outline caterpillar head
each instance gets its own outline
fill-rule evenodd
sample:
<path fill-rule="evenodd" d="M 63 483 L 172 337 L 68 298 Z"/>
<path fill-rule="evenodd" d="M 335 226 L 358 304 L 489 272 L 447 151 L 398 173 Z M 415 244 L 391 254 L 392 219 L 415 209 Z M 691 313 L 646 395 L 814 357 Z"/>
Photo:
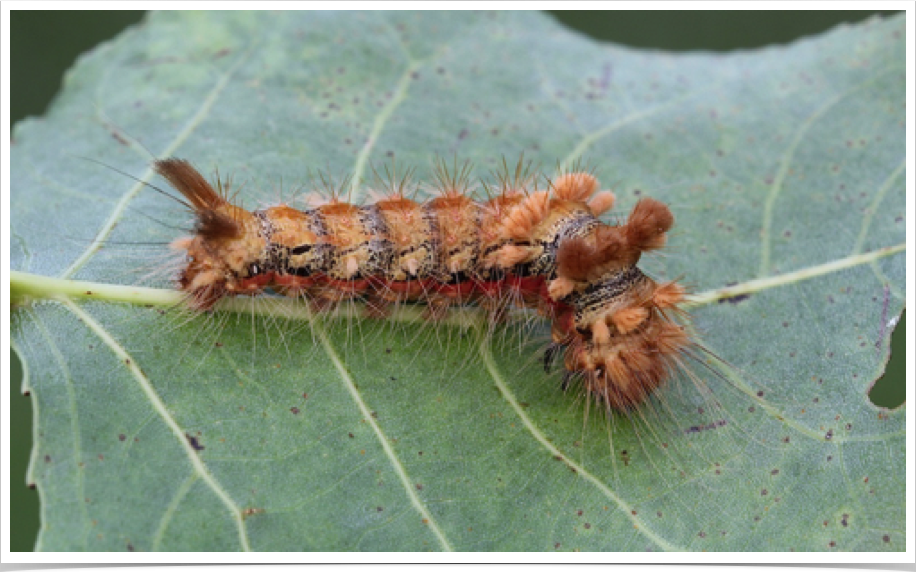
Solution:
<path fill-rule="evenodd" d="M 608 336 L 594 336 L 591 331 L 577 331 L 566 352 L 565 363 L 567 371 L 580 378 L 586 394 L 600 402 L 610 409 L 629 411 L 642 403 L 664 383 L 677 370 L 681 355 L 692 343 L 683 327 L 669 320 L 660 312 L 652 309 L 641 324 L 629 332 L 623 333 L 612 325 L 608 329 Z"/>
<path fill-rule="evenodd" d="M 204 310 L 211 308 L 219 299 L 228 294 L 241 294 L 250 289 L 244 282 L 252 265 L 256 263 L 265 243 L 258 233 L 258 222 L 249 212 L 230 203 L 222 194 L 222 187 L 218 184 L 218 193 L 188 161 L 170 158 L 154 162 L 154 169 L 188 200 L 186 204 L 196 216 L 193 235 L 178 239 L 171 244 L 173 249 L 187 251 L 187 264 L 178 277 L 178 287 L 189 295 L 191 306 L 197 309 Z"/>
<path fill-rule="evenodd" d="M 674 218 L 667 206 L 657 200 L 645 198 L 639 201 L 624 224 L 619 226 L 599 225 L 589 234 L 565 240 L 557 250 L 557 278 L 548 285 L 548 292 L 554 300 L 567 300 L 575 310 L 574 318 L 568 317 L 566 324 L 554 330 L 554 343 L 568 344 L 565 360 L 566 369 L 574 377 L 580 378 L 586 393 L 609 408 L 627 412 L 643 402 L 678 369 L 682 355 L 693 342 L 681 325 L 671 319 L 671 315 L 686 316 L 679 306 L 685 295 L 684 288 L 675 282 L 658 284 L 635 266 L 644 252 L 664 247 L 667 231 L 673 226 Z"/>

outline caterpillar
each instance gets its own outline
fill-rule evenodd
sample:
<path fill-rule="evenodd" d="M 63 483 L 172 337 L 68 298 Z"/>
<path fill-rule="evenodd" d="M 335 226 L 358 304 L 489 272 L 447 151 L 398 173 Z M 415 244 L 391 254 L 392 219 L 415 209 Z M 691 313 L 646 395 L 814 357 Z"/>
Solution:
<path fill-rule="evenodd" d="M 548 371 L 555 357 L 564 353 L 563 389 L 578 380 L 586 394 L 610 410 L 630 411 L 649 397 L 681 368 L 681 358 L 696 343 L 685 329 L 685 288 L 676 281 L 656 282 L 637 266 L 643 253 L 663 248 L 675 218 L 666 204 L 651 198 L 640 199 L 622 224 L 606 224 L 598 218 L 615 204 L 615 194 L 601 188 L 592 173 L 574 169 L 547 180 L 546 190 L 520 164 L 512 177 L 507 169 L 486 201 L 472 200 L 467 166 L 450 170 L 443 161 L 436 165 L 435 197 L 421 203 L 408 197 L 408 177 L 392 180 L 382 198 L 373 204 L 354 205 L 333 194 L 326 204 L 302 211 L 285 204 L 249 211 L 233 203 L 219 179 L 215 188 L 186 159 L 170 158 L 154 161 L 154 169 L 180 193 L 196 220 L 192 234 L 173 241 L 171 247 L 184 253 L 186 263 L 176 280 L 193 310 L 208 311 L 223 297 L 260 294 L 268 290 L 303 299 L 320 310 L 353 298 L 364 300 L 369 314 L 383 317 L 395 303 L 425 302 L 428 319 L 435 320 L 455 304 L 478 303 L 496 319 L 513 304 L 533 309 L 550 321 L 552 340 L 543 358 Z"/>

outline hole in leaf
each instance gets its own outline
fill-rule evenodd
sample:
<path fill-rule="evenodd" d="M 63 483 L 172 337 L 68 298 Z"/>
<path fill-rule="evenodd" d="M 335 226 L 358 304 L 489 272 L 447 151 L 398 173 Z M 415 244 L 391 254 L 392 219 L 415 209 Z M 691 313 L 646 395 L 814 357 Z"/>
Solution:
<path fill-rule="evenodd" d="M 905 329 L 906 311 L 904 311 L 891 337 L 891 358 L 888 363 L 885 374 L 874 383 L 868 395 L 872 403 L 880 407 L 892 409 L 896 408 L 903 404 L 906 398 L 905 372 L 906 368 L 906 350 L 905 346 L 906 340 Z"/>

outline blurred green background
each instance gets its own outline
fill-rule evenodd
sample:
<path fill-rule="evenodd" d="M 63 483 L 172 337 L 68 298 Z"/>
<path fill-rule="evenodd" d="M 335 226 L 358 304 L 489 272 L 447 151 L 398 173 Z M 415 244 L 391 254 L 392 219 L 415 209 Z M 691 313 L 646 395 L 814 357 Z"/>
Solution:
<path fill-rule="evenodd" d="M 598 39 L 638 47 L 672 50 L 708 50 L 723 51 L 782 43 L 826 30 L 840 23 L 861 21 L 876 12 L 852 11 L 660 11 L 580 12 L 558 11 L 550 13 L 564 24 Z M 78 55 L 142 19 L 144 11 L 12 11 L 10 23 L 11 37 L 11 85 L 10 108 L 12 125 L 26 116 L 43 114 L 60 86 L 63 74 L 74 62 Z M 10 547 L 11 551 L 29 551 L 33 548 L 39 525 L 38 493 L 25 485 L 25 478 L 32 441 L 32 413 L 29 399 L 20 393 L 22 370 L 18 359 L 10 349 L 11 359 L 10 407 L 12 432 L 10 509 L 11 513 Z M 905 401 L 905 313 L 893 337 L 892 348 L 893 358 L 884 377 L 876 385 L 870 397 L 878 405 L 894 407 Z"/>

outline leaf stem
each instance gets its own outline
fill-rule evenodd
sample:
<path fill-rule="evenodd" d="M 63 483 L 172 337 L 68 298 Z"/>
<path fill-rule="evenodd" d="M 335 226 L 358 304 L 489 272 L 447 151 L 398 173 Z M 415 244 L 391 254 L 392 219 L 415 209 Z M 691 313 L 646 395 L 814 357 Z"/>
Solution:
<path fill-rule="evenodd" d="M 136 305 L 174 307 L 181 306 L 186 298 L 182 293 L 174 290 L 53 278 L 14 270 L 10 274 L 11 307 L 26 305 L 41 299 L 61 301 L 87 299 L 129 303 Z M 795 283 L 842 270 L 873 262 L 881 258 L 905 251 L 906 243 L 895 245 L 864 253 L 851 255 L 828 263 L 804 268 L 788 273 L 748 281 L 728 287 L 708 290 L 691 296 L 685 307 L 695 308 L 723 300 Z M 215 311 L 271 315 L 308 321 L 320 319 L 358 318 L 364 315 L 364 308 L 356 304 L 342 304 L 332 311 L 317 315 L 300 299 L 277 296 L 264 297 L 264 303 L 252 304 L 250 300 L 242 297 L 224 298 L 214 307 Z M 477 306 L 455 306 L 440 323 L 468 328 L 486 323 L 486 312 Z M 423 306 L 412 304 L 399 304 L 386 319 L 408 323 L 425 322 Z"/>
<path fill-rule="evenodd" d="M 74 300 L 85 299 L 96 299 L 117 302 L 125 302 L 138 305 L 173 306 L 182 302 L 183 298 L 179 292 L 173 290 L 83 281 L 49 277 L 13 270 L 10 275 L 11 306 L 26 305 L 36 300 L 47 299 L 60 301 L 66 299 Z"/>
<path fill-rule="evenodd" d="M 860 254 L 856 254 L 824 264 L 804 268 L 791 272 L 748 281 L 728 287 L 709 290 L 690 297 L 686 306 L 692 308 L 735 297 L 795 283 L 842 270 L 869 263 L 881 258 L 905 251 L 906 243 L 899 244 Z"/>
<path fill-rule="evenodd" d="M 180 307 L 185 303 L 185 294 L 175 290 L 54 278 L 18 271 L 11 271 L 11 306 L 15 307 L 29 304 L 38 300 L 95 300 L 111 302 L 122 302 L 141 306 Z M 364 316 L 364 307 L 354 303 L 343 303 L 330 311 L 317 314 L 301 299 L 278 296 L 265 296 L 258 300 L 264 303 L 252 304 L 249 297 L 228 297 L 221 300 L 214 306 L 213 311 L 276 316 L 307 321 L 330 319 L 357 318 Z M 439 323 L 468 328 L 484 323 L 487 319 L 483 310 L 472 306 L 459 306 L 452 309 Z M 386 319 L 406 323 L 426 323 L 423 306 L 414 304 L 399 304 Z"/>

